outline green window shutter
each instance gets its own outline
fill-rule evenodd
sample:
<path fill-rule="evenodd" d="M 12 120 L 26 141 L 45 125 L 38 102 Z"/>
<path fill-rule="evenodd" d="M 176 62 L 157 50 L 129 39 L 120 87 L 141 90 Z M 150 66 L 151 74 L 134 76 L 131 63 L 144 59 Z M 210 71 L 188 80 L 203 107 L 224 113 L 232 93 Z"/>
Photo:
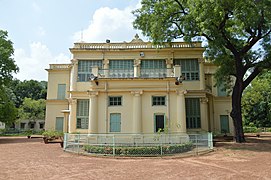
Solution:
<path fill-rule="evenodd" d="M 229 133 L 230 132 L 229 129 L 229 119 L 228 115 L 220 115 L 220 119 L 221 133 Z"/>
<path fill-rule="evenodd" d="M 119 113 L 114 113 L 110 114 L 110 132 L 121 132 L 121 114 Z"/>
<path fill-rule="evenodd" d="M 66 95 L 66 84 L 58 84 L 57 99 L 65 99 Z"/>
<path fill-rule="evenodd" d="M 185 99 L 186 113 L 186 122 L 187 128 L 191 129 L 196 128 L 201 128 L 201 124 L 200 109 L 200 102 L 199 98 L 187 98 Z"/>
<path fill-rule="evenodd" d="M 89 113 L 89 100 L 83 99 L 79 99 L 81 100 L 77 100 L 77 122 L 76 127 L 80 129 L 88 129 Z"/>
<path fill-rule="evenodd" d="M 63 132 L 64 117 L 56 117 L 56 119 L 55 130 L 58 131 Z"/>

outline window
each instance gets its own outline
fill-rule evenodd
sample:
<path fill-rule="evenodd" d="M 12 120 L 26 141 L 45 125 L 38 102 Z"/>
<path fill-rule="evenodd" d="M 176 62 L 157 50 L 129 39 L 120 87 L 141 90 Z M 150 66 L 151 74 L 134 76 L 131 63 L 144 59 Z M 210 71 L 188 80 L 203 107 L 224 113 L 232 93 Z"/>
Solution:
<path fill-rule="evenodd" d="M 133 60 L 110 60 L 109 62 L 109 66 L 110 70 L 109 73 L 110 77 L 126 78 L 133 77 L 134 75 L 133 64 Z"/>
<path fill-rule="evenodd" d="M 141 63 L 140 72 L 142 77 L 166 77 L 166 65 L 165 60 L 142 60 Z"/>
<path fill-rule="evenodd" d="M 199 80 L 199 64 L 197 59 L 178 59 L 174 60 L 174 65 L 179 65 L 181 66 L 181 70 L 182 74 L 185 78 L 185 80 Z"/>
<path fill-rule="evenodd" d="M 166 97 L 164 96 L 152 96 L 152 106 L 166 105 L 165 101 Z"/>
<path fill-rule="evenodd" d="M 64 117 L 56 117 L 56 121 L 55 128 L 56 131 L 63 132 L 64 122 Z"/>
<path fill-rule="evenodd" d="M 164 130 L 165 126 L 165 116 L 163 115 L 155 115 L 155 132 L 164 132 L 165 128 Z"/>
<path fill-rule="evenodd" d="M 84 82 L 88 81 L 92 71 L 92 67 L 97 66 L 100 68 L 102 68 L 102 60 L 79 60 L 78 63 L 78 81 L 83 82 Z"/>
<path fill-rule="evenodd" d="M 66 84 L 58 84 L 57 99 L 65 99 L 66 95 Z"/>
<path fill-rule="evenodd" d="M 111 113 L 110 116 L 110 132 L 121 132 L 121 114 L 119 113 Z"/>
<path fill-rule="evenodd" d="M 79 129 L 88 129 L 89 113 L 89 100 L 78 100 L 77 103 L 77 118 L 76 116 L 77 123 L 76 127 Z"/>
<path fill-rule="evenodd" d="M 221 133 L 229 133 L 230 132 L 229 127 L 229 119 L 228 115 L 220 115 L 220 121 Z"/>
<path fill-rule="evenodd" d="M 121 96 L 117 96 L 115 97 L 109 97 L 109 106 L 121 106 L 122 104 L 122 97 Z"/>
<path fill-rule="evenodd" d="M 217 92 L 218 96 L 227 96 L 227 94 L 224 84 L 220 84 L 218 85 L 217 86 Z"/>
<path fill-rule="evenodd" d="M 40 127 L 38 128 L 43 129 L 44 127 L 44 123 L 40 123 L 39 125 Z"/>
<path fill-rule="evenodd" d="M 187 98 L 185 99 L 186 113 L 186 124 L 187 128 L 191 129 L 196 128 L 201 128 L 200 108 L 200 102 L 199 98 Z"/>
<path fill-rule="evenodd" d="M 27 123 L 20 123 L 20 129 L 24 129 L 25 128 L 25 124 Z"/>

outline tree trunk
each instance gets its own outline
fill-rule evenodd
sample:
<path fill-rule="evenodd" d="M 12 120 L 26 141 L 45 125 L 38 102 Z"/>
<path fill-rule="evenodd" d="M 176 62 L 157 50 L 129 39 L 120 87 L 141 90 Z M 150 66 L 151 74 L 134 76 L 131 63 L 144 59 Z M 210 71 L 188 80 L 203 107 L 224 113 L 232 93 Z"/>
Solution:
<path fill-rule="evenodd" d="M 237 78 L 237 79 L 233 88 L 232 99 L 232 109 L 231 114 L 230 114 L 233 119 L 234 128 L 235 132 L 235 141 L 239 143 L 245 142 L 244 134 L 243 129 L 242 115 L 241 104 L 241 100 L 243 91 L 243 87 L 242 80 L 241 80 Z"/>

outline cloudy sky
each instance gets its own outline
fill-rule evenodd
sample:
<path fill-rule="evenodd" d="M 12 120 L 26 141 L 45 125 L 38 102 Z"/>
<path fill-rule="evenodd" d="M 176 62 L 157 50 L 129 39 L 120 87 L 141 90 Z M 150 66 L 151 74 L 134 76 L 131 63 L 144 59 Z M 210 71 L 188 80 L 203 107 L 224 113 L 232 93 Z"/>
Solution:
<path fill-rule="evenodd" d="M 14 44 L 15 51 L 14 56 L 16 63 L 20 67 L 20 72 L 13 76 L 21 80 L 28 80 L 32 79 L 39 80 L 47 80 L 47 73 L 44 69 L 48 68 L 50 63 L 69 63 L 72 58 L 69 49 L 74 43 L 82 40 L 86 42 L 105 42 L 106 39 L 110 39 L 113 42 L 131 41 L 135 34 L 140 32 L 133 29 L 132 24 L 134 17 L 131 13 L 132 10 L 140 7 L 140 0 L 52 0 L 0 0 L 0 29 L 8 31 L 9 37 Z"/>

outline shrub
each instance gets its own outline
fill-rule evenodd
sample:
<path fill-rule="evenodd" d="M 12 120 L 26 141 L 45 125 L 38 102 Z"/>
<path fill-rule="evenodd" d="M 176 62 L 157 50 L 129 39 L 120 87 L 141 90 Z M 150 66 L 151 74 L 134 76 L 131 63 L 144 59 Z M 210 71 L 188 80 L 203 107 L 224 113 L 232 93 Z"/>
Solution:
<path fill-rule="evenodd" d="M 118 155 L 160 155 L 161 153 L 161 146 L 150 146 L 130 147 L 124 147 L 119 146 L 115 147 L 115 154 Z M 190 142 L 186 143 L 173 145 L 164 145 L 162 146 L 162 150 L 163 154 L 173 154 L 187 152 L 192 150 L 193 148 L 193 144 Z M 90 153 L 105 154 L 113 154 L 113 146 L 100 146 L 90 145 L 85 145 L 83 148 L 86 152 Z"/>
<path fill-rule="evenodd" d="M 51 139 L 55 139 L 62 138 L 64 134 L 63 133 L 63 132 L 49 130 L 47 131 L 45 131 L 41 134 L 46 138 Z"/>

